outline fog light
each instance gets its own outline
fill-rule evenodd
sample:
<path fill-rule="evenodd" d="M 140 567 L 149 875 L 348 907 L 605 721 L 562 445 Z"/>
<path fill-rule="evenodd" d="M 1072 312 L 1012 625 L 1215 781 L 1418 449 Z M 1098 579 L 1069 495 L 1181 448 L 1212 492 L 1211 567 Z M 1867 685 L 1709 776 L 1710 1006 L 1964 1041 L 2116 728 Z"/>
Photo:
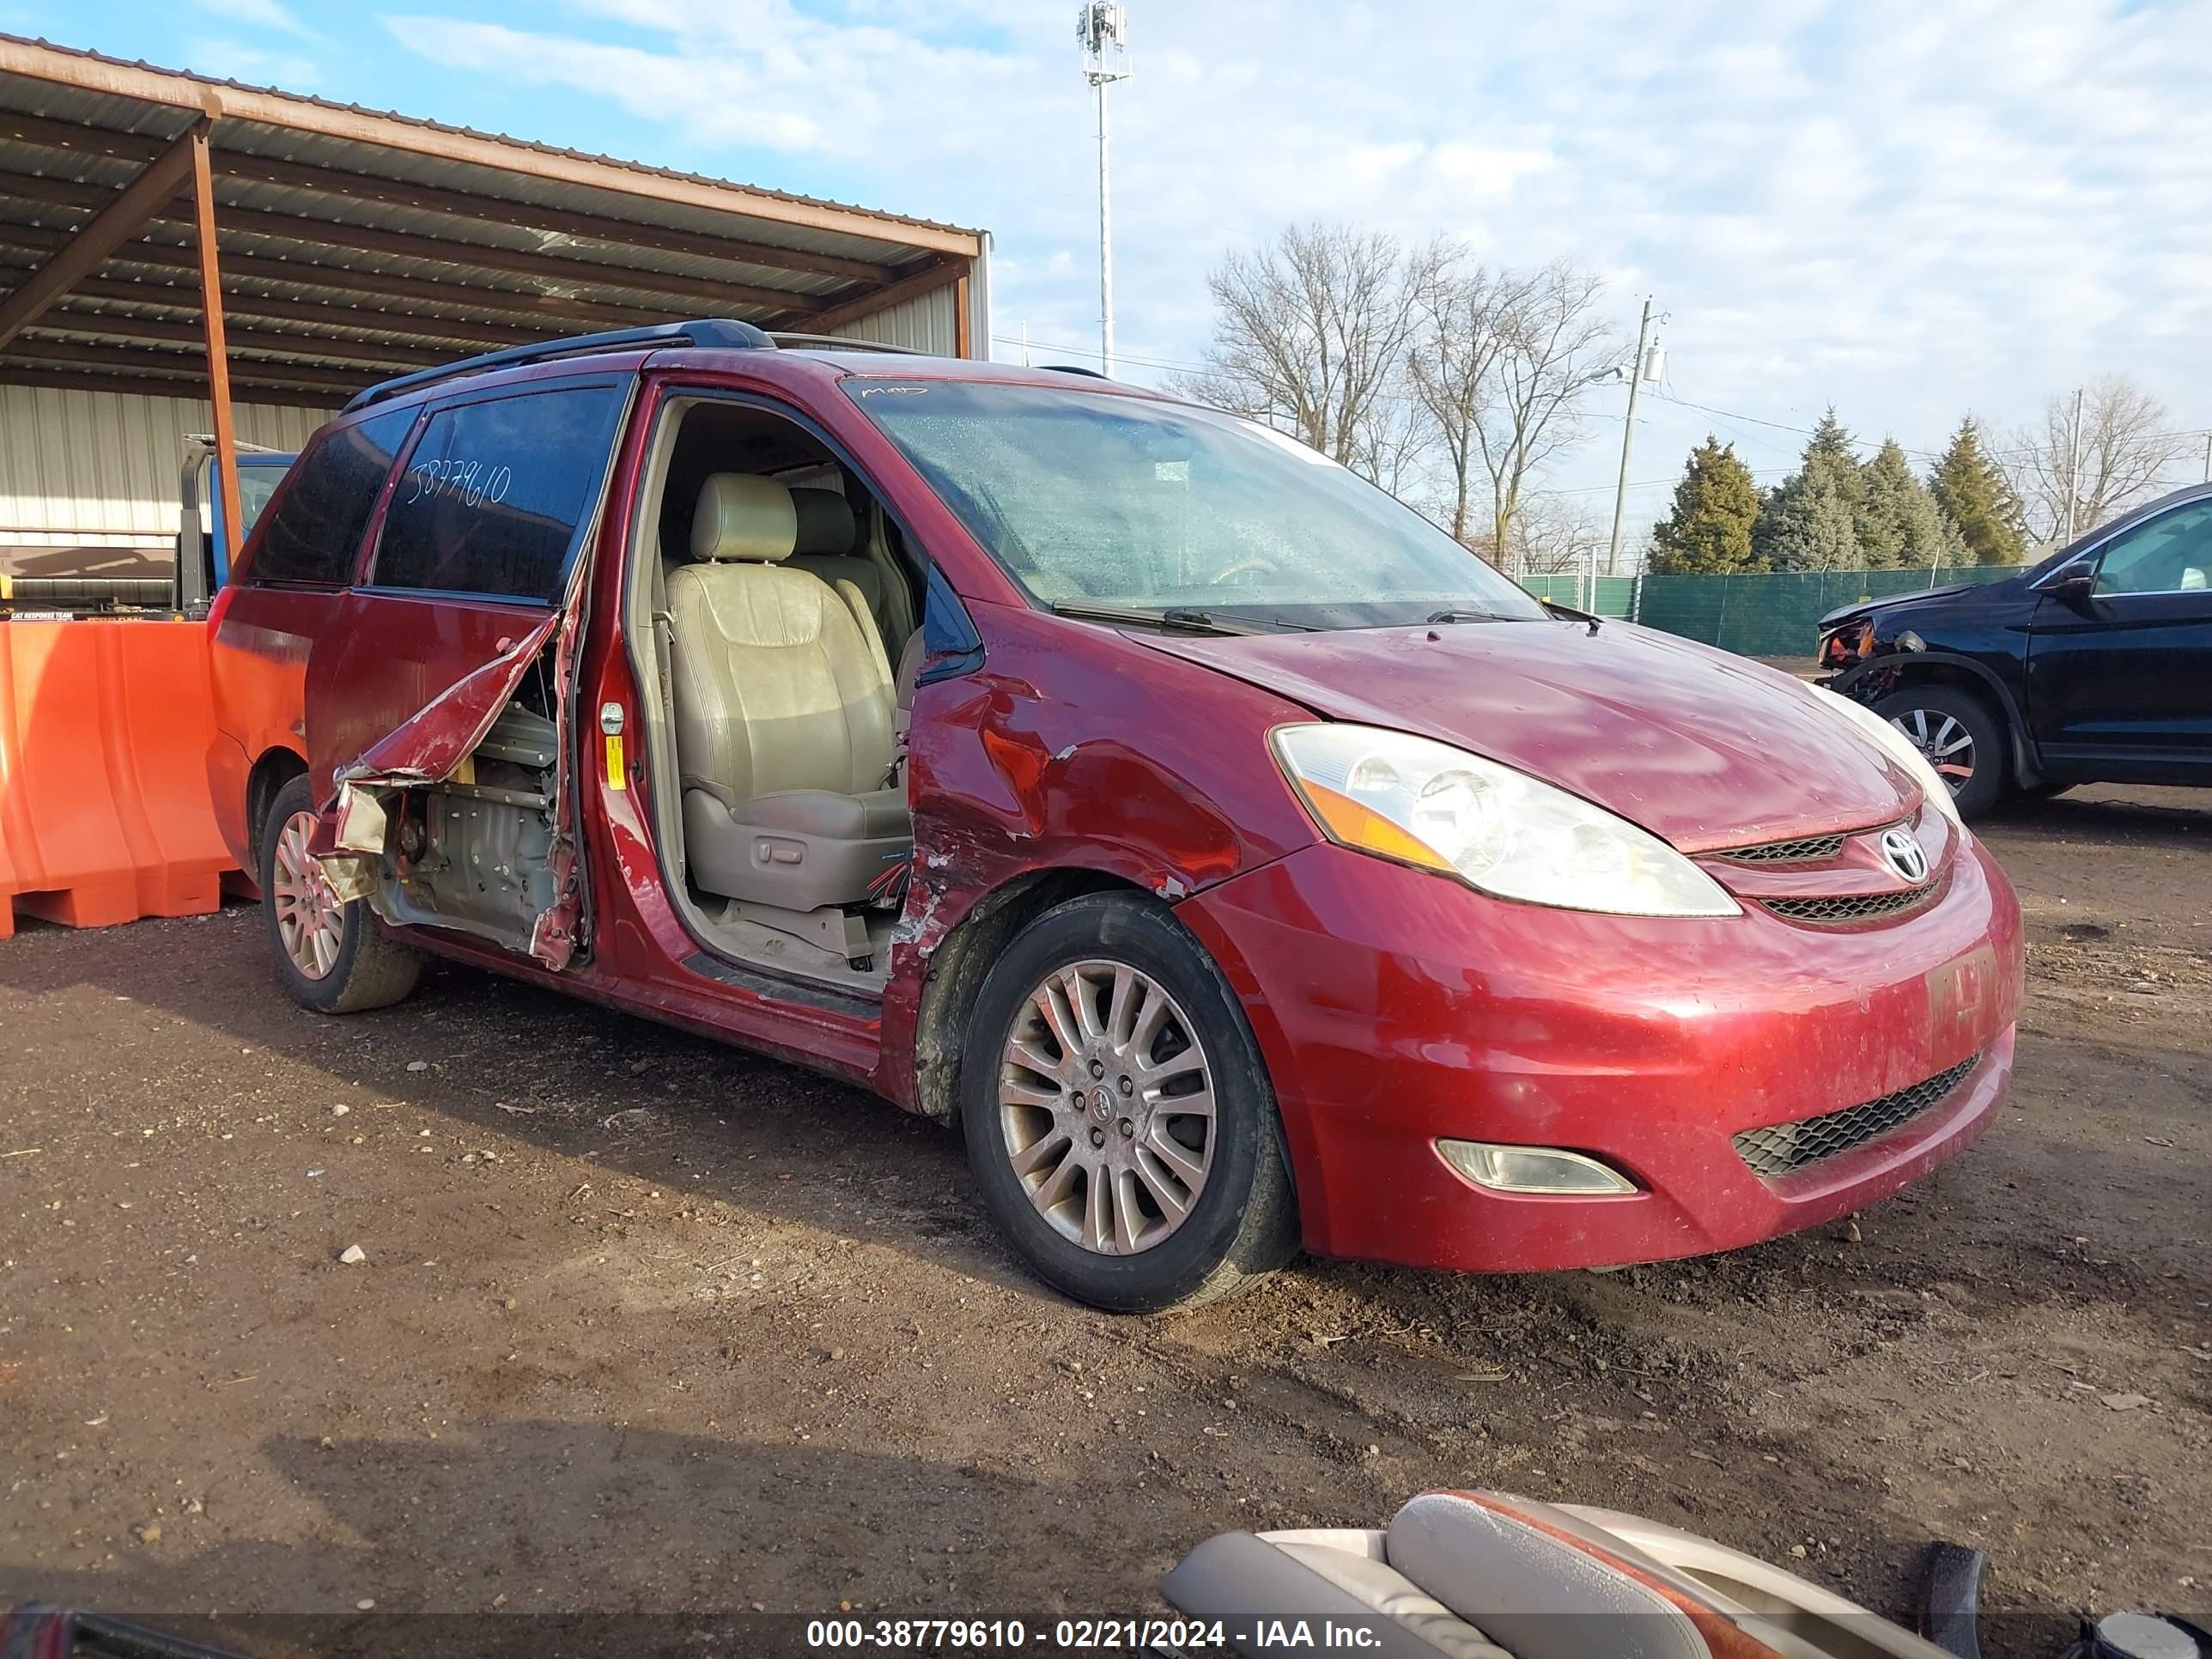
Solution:
<path fill-rule="evenodd" d="M 1480 1187 L 1498 1191 L 1535 1194 L 1591 1194 L 1634 1193 L 1634 1183 L 1595 1158 L 1562 1149 L 1510 1146 L 1440 1139 L 1436 1144 L 1440 1154 L 1455 1170 Z"/>

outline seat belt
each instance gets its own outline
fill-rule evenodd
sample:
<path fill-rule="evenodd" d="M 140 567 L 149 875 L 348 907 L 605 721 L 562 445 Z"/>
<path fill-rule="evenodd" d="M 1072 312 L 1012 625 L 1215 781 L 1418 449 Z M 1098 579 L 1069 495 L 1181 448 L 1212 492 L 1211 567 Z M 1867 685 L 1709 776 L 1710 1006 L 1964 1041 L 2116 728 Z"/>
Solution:
<path fill-rule="evenodd" d="M 687 866 L 682 830 L 682 758 L 674 753 L 677 739 L 672 684 L 673 633 L 672 616 L 669 611 L 665 581 L 665 562 L 656 547 L 652 579 L 652 630 L 658 683 L 658 697 L 670 750 L 677 790 L 673 819 L 678 826 L 674 872 L 679 883 L 685 881 Z"/>

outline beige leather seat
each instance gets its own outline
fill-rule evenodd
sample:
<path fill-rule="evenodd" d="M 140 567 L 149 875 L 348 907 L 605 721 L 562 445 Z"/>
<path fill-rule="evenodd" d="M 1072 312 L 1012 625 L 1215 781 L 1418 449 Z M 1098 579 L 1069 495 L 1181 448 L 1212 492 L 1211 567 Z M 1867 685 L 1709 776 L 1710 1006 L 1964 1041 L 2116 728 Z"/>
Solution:
<path fill-rule="evenodd" d="M 700 888 L 753 905 L 799 913 L 866 902 L 878 883 L 909 855 L 910 826 L 902 790 L 885 787 L 890 775 L 892 696 L 890 668 L 865 602 L 849 582 L 839 592 L 815 574 L 785 566 L 797 544 L 798 517 L 790 490 L 772 478 L 717 473 L 702 486 L 691 531 L 692 563 L 678 567 L 667 576 L 675 726 L 689 876 Z"/>
<path fill-rule="evenodd" d="M 887 599 L 884 572 L 876 562 L 856 551 L 860 534 L 860 520 L 850 501 L 838 491 L 799 486 L 790 490 L 796 516 L 797 542 L 788 565 L 817 576 L 835 587 L 848 582 L 857 589 L 887 651 L 895 653 L 905 644 Z"/>

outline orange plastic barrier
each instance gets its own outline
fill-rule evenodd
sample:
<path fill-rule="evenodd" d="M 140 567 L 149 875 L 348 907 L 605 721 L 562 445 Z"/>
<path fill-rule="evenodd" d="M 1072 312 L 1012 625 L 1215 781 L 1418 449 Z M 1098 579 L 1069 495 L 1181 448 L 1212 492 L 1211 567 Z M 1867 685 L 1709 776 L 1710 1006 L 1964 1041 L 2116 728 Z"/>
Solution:
<path fill-rule="evenodd" d="M 214 911 L 220 902 L 222 874 L 233 866 L 212 817 L 205 758 L 216 736 L 205 623 L 180 621 L 0 621 L 0 939 L 12 935 L 15 910 L 77 927 Z"/>

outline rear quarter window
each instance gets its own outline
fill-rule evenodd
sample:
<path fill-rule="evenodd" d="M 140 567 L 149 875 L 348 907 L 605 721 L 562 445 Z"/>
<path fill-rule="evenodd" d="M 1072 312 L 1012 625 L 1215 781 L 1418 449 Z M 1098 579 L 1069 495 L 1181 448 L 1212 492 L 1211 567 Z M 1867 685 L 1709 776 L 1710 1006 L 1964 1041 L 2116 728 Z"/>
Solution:
<path fill-rule="evenodd" d="M 627 383 L 608 383 L 525 393 L 441 409 L 432 415 L 395 489 L 381 534 L 371 580 L 377 587 L 477 594 L 550 604 L 560 597 L 574 546 L 605 474 Z"/>
<path fill-rule="evenodd" d="M 284 477 L 290 486 L 281 490 L 266 514 L 252 555 L 247 579 L 253 583 L 347 584 L 381 489 L 416 416 L 412 408 L 392 411 L 319 434 Z M 241 477 L 242 507 L 248 488 Z"/>

